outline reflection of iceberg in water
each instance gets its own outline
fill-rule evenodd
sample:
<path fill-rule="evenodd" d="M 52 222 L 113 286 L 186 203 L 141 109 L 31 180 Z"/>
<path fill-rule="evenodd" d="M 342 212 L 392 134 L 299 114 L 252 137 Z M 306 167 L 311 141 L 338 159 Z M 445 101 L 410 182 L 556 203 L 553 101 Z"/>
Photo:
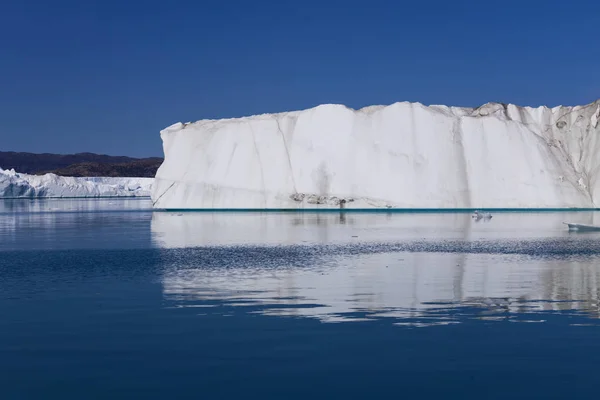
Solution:
<path fill-rule="evenodd" d="M 147 210 L 151 208 L 151 201 L 146 198 L 131 198 L 47 198 L 25 199 L 0 199 L 0 215 L 4 214 L 25 213 L 29 214 L 36 213 L 55 213 L 59 212 L 72 213 L 110 211 L 119 211 L 117 212 Z"/>
<path fill-rule="evenodd" d="M 461 307 L 479 307 L 493 312 L 493 316 L 509 317 L 511 313 L 523 313 L 547 310 L 573 310 L 582 309 L 597 316 L 600 273 L 596 265 L 589 263 L 566 263 L 555 260 L 544 262 L 537 260 L 527 260 L 512 256 L 501 259 L 497 256 L 471 254 L 460 260 L 460 255 L 413 253 L 384 254 L 338 257 L 336 265 L 322 266 L 307 269 L 293 268 L 269 268 L 181 269 L 174 265 L 168 267 L 163 279 L 164 295 L 185 305 L 201 302 L 257 307 L 255 311 L 265 314 L 313 317 L 328 321 L 389 317 L 400 320 L 407 319 L 428 320 L 433 323 L 453 321 L 451 311 Z"/>
<path fill-rule="evenodd" d="M 475 313 L 477 318 L 496 319 L 514 319 L 525 313 L 553 310 L 578 310 L 597 315 L 600 274 L 600 266 L 595 256 L 563 257 L 533 257 L 525 254 L 488 254 L 465 251 L 452 253 L 426 252 L 429 244 L 433 252 L 436 243 L 449 239 L 469 242 L 481 240 L 505 246 L 509 239 L 522 239 L 522 243 L 533 240 L 574 240 L 561 226 L 562 214 L 505 214 L 486 224 L 473 224 L 469 214 L 422 215 L 348 214 L 343 222 L 338 214 L 181 214 L 154 214 L 152 225 L 153 241 L 157 246 L 173 249 L 164 252 L 163 293 L 180 306 L 215 306 L 246 307 L 248 312 L 285 316 L 312 317 L 325 321 L 350 321 L 367 319 L 388 318 L 399 324 L 426 325 L 458 322 L 467 313 Z M 420 252 L 392 251 L 373 251 L 380 242 L 424 241 Z"/>
<path fill-rule="evenodd" d="M 141 199 L 0 199 L 0 251 L 21 249 L 54 250 L 78 248 L 139 248 L 147 247 L 150 241 L 148 226 L 151 213 L 149 200 Z"/>
<path fill-rule="evenodd" d="M 503 239 L 562 237 L 568 236 L 563 220 L 574 220 L 591 223 L 595 220 L 600 221 L 600 213 L 589 212 L 565 213 L 496 213 L 493 220 L 482 223 L 474 222 L 468 213 L 428 214 L 378 213 L 252 213 L 186 212 L 182 213 L 154 212 L 152 218 L 152 233 L 155 246 L 163 248 L 178 248 L 214 245 L 233 245 L 254 244 L 259 245 L 317 243 L 329 243 L 426 239 Z"/>
<path fill-rule="evenodd" d="M 17 219 L 15 215 L 0 215 L 0 238 L 3 240 L 13 239 L 16 233 L 17 225 Z"/>

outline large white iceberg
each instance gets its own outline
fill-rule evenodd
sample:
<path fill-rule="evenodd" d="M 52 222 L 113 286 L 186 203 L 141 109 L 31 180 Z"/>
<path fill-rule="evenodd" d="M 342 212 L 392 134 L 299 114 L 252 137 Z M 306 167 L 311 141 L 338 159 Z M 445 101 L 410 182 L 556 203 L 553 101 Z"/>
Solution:
<path fill-rule="evenodd" d="M 157 173 L 152 190 L 153 207 L 164 209 L 228 209 L 393 208 L 591 208 L 600 206 L 600 100 L 587 105 L 572 107 L 537 108 L 491 103 L 475 108 L 432 106 L 406 102 L 354 110 L 341 105 L 322 105 L 308 110 L 221 120 L 203 120 L 193 123 L 177 123 L 161 131 L 165 160 Z"/>
<path fill-rule="evenodd" d="M 122 196 L 135 197 L 149 196 L 154 178 L 124 178 L 102 177 L 95 178 L 58 176 L 54 174 L 33 175 L 18 173 L 13 170 L 4 170 L 0 167 L 0 197 L 11 198 L 63 197 L 118 197 Z"/>

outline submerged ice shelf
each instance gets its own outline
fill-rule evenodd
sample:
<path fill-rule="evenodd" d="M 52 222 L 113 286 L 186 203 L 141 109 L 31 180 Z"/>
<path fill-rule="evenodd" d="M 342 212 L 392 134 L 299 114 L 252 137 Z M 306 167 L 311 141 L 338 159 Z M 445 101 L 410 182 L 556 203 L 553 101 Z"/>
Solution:
<path fill-rule="evenodd" d="M 53 174 L 37 175 L 22 174 L 11 170 L 4 170 L 0 168 L 0 197 L 7 198 L 67 197 L 149 197 L 154 178 L 124 178 L 102 177 L 97 178 L 71 177 L 64 177 Z"/>
<path fill-rule="evenodd" d="M 221 120 L 203 120 L 193 123 L 177 123 L 161 131 L 165 160 L 157 173 L 152 192 L 153 207 L 163 209 L 213 209 L 419 208 L 594 208 L 600 205 L 600 100 L 589 105 L 572 107 L 537 108 L 491 103 L 475 108 L 432 106 L 406 102 L 355 110 L 339 105 L 322 105 L 308 110 Z"/>

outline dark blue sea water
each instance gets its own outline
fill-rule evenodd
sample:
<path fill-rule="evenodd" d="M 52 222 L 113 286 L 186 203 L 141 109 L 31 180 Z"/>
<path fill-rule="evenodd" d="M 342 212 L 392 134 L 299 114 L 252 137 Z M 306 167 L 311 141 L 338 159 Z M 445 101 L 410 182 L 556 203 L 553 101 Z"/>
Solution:
<path fill-rule="evenodd" d="M 149 200 L 0 200 L 0 399 L 218 399 L 447 398 L 472 399 L 592 398 L 597 390 L 597 367 L 600 363 L 600 234 L 568 232 L 562 222 L 600 223 L 600 213 L 497 213 L 491 221 L 473 221 L 468 214 L 204 213 L 151 212 Z"/>

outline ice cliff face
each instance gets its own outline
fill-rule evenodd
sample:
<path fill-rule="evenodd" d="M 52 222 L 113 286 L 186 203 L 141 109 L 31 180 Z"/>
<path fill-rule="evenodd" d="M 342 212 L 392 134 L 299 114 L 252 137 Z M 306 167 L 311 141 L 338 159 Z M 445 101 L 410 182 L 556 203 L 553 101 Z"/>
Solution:
<path fill-rule="evenodd" d="M 275 208 L 279 209 L 326 208 L 501 208 L 600 207 L 600 100 L 585 106 L 546 108 L 535 108 L 489 103 L 475 109 L 403 103 L 352 110 L 340 105 L 324 105 L 302 111 L 220 120 L 204 120 L 188 124 L 177 123 L 161 131 L 165 160 L 157 173 L 152 190 L 153 203 L 156 208 L 176 209 L 195 208 Z"/>
<path fill-rule="evenodd" d="M 0 168 L 0 197 L 11 198 L 63 197 L 92 197 L 149 196 L 153 180 L 152 178 L 79 178 L 58 176 L 54 174 L 36 175 L 21 174 L 11 170 L 4 170 Z"/>

